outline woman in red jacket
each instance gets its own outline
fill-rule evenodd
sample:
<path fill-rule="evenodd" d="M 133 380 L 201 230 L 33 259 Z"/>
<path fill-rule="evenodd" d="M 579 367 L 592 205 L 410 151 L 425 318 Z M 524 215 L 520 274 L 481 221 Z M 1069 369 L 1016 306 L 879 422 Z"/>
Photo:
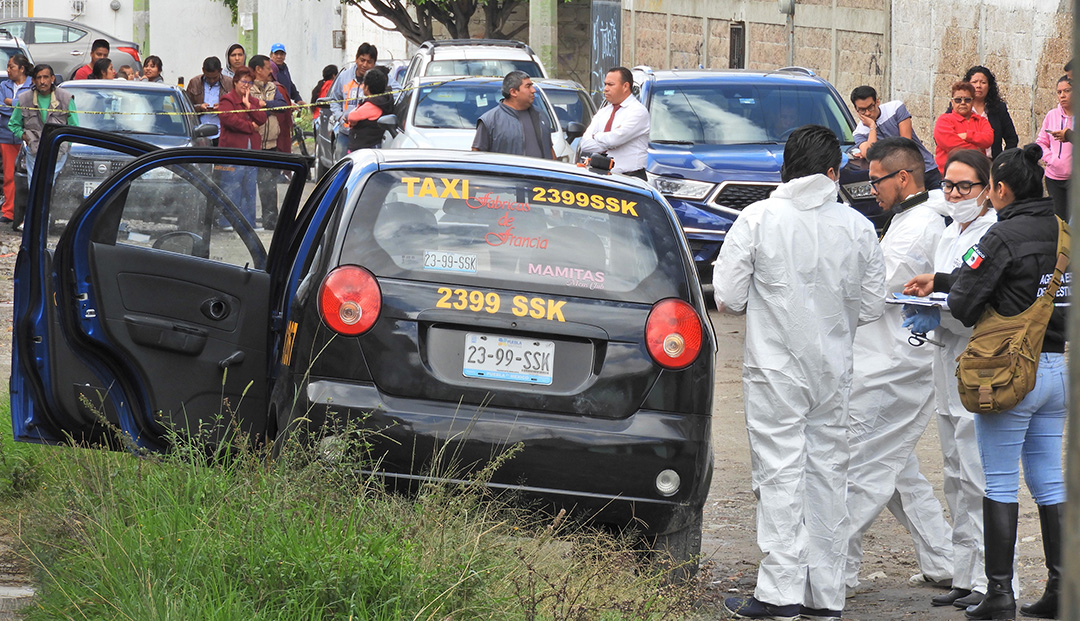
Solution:
<path fill-rule="evenodd" d="M 219 147 L 249 149 L 261 149 L 262 143 L 259 127 L 267 122 L 267 114 L 261 110 L 263 102 L 251 96 L 250 90 L 254 80 L 254 74 L 249 67 L 237 68 L 234 74 L 234 90 L 221 97 L 219 104 L 221 127 Z M 249 166 L 221 166 L 224 187 L 249 223 L 253 226 L 255 222 L 256 168 Z"/>
<path fill-rule="evenodd" d="M 935 160 L 942 174 L 944 174 L 944 165 L 950 153 L 957 149 L 973 149 L 985 151 L 991 147 L 994 139 L 994 131 L 986 117 L 974 113 L 973 108 L 975 89 L 971 83 L 962 81 L 952 84 L 952 111 L 942 114 L 937 120 L 934 127 L 934 137 L 936 145 Z"/>

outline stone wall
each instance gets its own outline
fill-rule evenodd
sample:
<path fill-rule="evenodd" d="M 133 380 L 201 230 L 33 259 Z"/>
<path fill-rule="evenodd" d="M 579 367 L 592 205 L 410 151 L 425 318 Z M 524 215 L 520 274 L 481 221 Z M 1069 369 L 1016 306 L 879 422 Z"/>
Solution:
<path fill-rule="evenodd" d="M 1072 9 L 1070 0 L 984 0 L 964 5 L 926 0 L 893 0 L 893 77 L 890 97 L 904 99 L 915 118 L 916 131 L 927 138 L 931 135 L 933 122 L 948 106 L 949 86 L 974 65 L 985 65 L 996 75 L 1002 97 L 1006 100 L 1022 144 L 1033 141 L 1047 111 L 1056 106 L 1055 86 L 1071 53 Z"/>

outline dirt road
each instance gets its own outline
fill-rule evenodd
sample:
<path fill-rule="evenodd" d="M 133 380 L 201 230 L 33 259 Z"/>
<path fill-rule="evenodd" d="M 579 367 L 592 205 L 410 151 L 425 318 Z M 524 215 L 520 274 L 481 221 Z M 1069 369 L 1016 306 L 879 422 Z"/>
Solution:
<path fill-rule="evenodd" d="M 762 555 L 756 545 L 755 522 L 756 501 L 751 491 L 749 450 L 744 416 L 741 377 L 744 319 L 712 312 L 711 317 L 718 339 L 714 405 L 714 428 L 715 472 L 705 514 L 703 552 L 712 564 L 710 593 L 717 600 L 733 595 L 753 595 L 757 565 Z M 933 608 L 929 600 L 942 591 L 927 586 L 917 587 L 908 585 L 908 578 L 919 571 L 910 537 L 887 510 L 876 522 L 864 540 L 865 556 L 860 578 L 862 582 L 855 596 L 848 599 L 844 619 L 850 621 L 888 621 L 904 619 L 964 620 L 963 612 L 955 608 Z M 1022 590 L 1017 601 L 1032 601 L 1041 595 L 1046 579 L 1036 505 L 1021 484 L 1019 539 L 1019 568 Z M 931 422 L 917 449 L 923 473 L 935 487 L 938 498 L 947 512 L 942 489 L 942 460 L 935 422 Z"/>

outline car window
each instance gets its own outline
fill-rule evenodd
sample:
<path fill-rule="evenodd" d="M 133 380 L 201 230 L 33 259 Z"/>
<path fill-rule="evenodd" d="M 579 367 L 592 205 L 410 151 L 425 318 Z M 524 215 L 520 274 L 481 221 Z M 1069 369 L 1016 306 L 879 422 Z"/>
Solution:
<path fill-rule="evenodd" d="M 71 88 L 77 108 L 80 112 L 79 122 L 83 127 L 112 132 L 182 136 L 188 136 L 188 129 L 182 116 L 176 113 L 184 111 L 175 93 L 171 92 L 155 92 L 95 87 L 97 88 Z"/>
<path fill-rule="evenodd" d="M 80 40 L 88 34 L 88 32 L 74 27 L 69 26 L 67 34 L 67 42 L 74 42 Z"/>
<path fill-rule="evenodd" d="M 575 184 L 515 176 L 475 175 L 462 176 L 460 171 L 449 173 L 385 171 L 372 176 L 359 195 L 342 248 L 340 263 L 365 265 L 378 276 L 534 291 L 595 298 L 646 301 L 678 295 L 687 280 L 677 234 L 662 206 L 647 198 L 598 185 Z"/>
<path fill-rule="evenodd" d="M 501 91 L 501 80 L 489 82 L 485 81 L 469 83 L 453 82 L 423 86 L 418 91 L 418 99 L 413 118 L 413 125 L 422 128 L 453 129 L 474 129 L 480 116 L 497 105 L 502 98 Z M 538 94 L 534 101 L 534 108 L 550 122 L 553 127 L 557 127 L 543 102 L 543 95 Z"/>
<path fill-rule="evenodd" d="M 6 68 L 8 60 L 13 56 L 20 54 L 25 55 L 25 51 L 14 45 L 4 44 L 0 43 L 0 66 L 1 66 Z"/>
<path fill-rule="evenodd" d="M 592 113 L 585 100 L 588 96 L 581 91 L 555 88 L 544 88 L 544 94 L 553 106 L 561 127 L 565 128 L 569 122 L 578 122 L 587 125 L 591 122 Z"/>
<path fill-rule="evenodd" d="M 73 41 L 79 38 L 78 36 L 73 36 L 67 26 L 39 22 L 35 24 L 34 35 L 34 42 L 39 44 L 54 43 L 61 43 Z"/>
<path fill-rule="evenodd" d="M 25 39 L 26 29 L 26 22 L 7 22 L 0 25 L 0 29 L 5 30 L 13 37 Z"/>
<path fill-rule="evenodd" d="M 851 143 L 853 127 L 843 112 L 842 105 L 827 88 L 762 84 L 744 84 L 732 85 L 699 83 L 671 85 L 658 84 L 654 87 L 649 105 L 651 121 L 650 140 L 657 142 L 669 141 L 716 144 L 783 143 L 794 129 L 807 124 L 823 125 L 833 130 L 842 143 Z"/>
<path fill-rule="evenodd" d="M 536 62 L 527 60 L 512 60 L 490 59 L 485 60 L 469 59 L 458 59 L 456 60 L 443 60 L 433 61 L 427 65 L 425 75 L 430 76 L 451 75 L 462 76 L 503 77 L 511 71 L 519 70 L 534 78 L 544 77 Z"/>

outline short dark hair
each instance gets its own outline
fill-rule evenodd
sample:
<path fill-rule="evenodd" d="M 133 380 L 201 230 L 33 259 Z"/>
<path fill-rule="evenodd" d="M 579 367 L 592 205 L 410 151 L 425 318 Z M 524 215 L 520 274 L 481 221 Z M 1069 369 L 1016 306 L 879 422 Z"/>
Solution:
<path fill-rule="evenodd" d="M 876 101 L 878 99 L 878 95 L 876 91 L 872 86 L 866 85 L 856 87 L 851 93 L 850 98 L 853 105 L 858 100 L 870 98 L 874 99 Z"/>
<path fill-rule="evenodd" d="M 151 64 L 157 67 L 159 70 L 163 68 L 163 64 L 161 58 L 155 55 L 151 55 L 146 57 L 143 61 L 144 68 L 147 64 Z"/>
<path fill-rule="evenodd" d="M 377 47 L 365 41 L 358 46 L 356 54 L 356 58 L 363 56 L 369 56 L 374 61 L 378 61 L 378 52 Z"/>
<path fill-rule="evenodd" d="M 254 73 L 252 69 L 246 66 L 242 66 L 237 68 L 234 72 L 233 78 L 234 84 L 240 82 L 243 78 L 247 77 L 254 81 Z"/>
<path fill-rule="evenodd" d="M 970 167 L 975 171 L 979 181 L 986 186 L 989 186 L 989 181 L 991 166 L 991 160 L 984 152 L 973 149 L 956 149 L 950 153 L 943 168 L 947 172 L 950 165 L 955 162 L 961 163 Z"/>
<path fill-rule="evenodd" d="M 835 133 L 829 128 L 818 125 L 806 125 L 795 130 L 788 138 L 784 150 L 784 160 L 781 170 L 781 180 L 785 183 L 794 179 L 815 174 L 825 174 L 831 168 L 838 173 L 841 160 L 840 142 Z"/>
<path fill-rule="evenodd" d="M 32 67 L 30 74 L 32 78 L 36 76 L 40 71 L 47 69 L 51 75 L 55 75 L 55 71 L 51 65 L 46 63 L 40 63 Z"/>
<path fill-rule="evenodd" d="M 18 66 L 27 76 L 30 76 L 33 69 L 33 66 L 25 55 L 21 54 L 14 54 L 9 60 Z"/>
<path fill-rule="evenodd" d="M 879 140 L 873 144 L 865 155 L 868 162 L 879 161 L 884 166 L 893 170 L 910 170 L 918 186 L 924 188 L 924 181 L 925 163 L 918 146 L 913 140 L 902 137 L 887 137 Z"/>
<path fill-rule="evenodd" d="M 513 70 L 506 74 L 502 83 L 502 96 L 505 99 L 510 97 L 510 91 L 516 89 L 520 89 L 521 86 L 525 79 L 530 79 L 529 75 L 523 71 L 519 70 Z"/>
<path fill-rule="evenodd" d="M 334 80 L 337 75 L 339 71 L 338 65 L 330 64 L 323 68 L 322 73 L 323 80 Z"/>
<path fill-rule="evenodd" d="M 1043 158 L 1042 148 L 1033 142 L 1021 148 L 1015 148 L 1007 149 L 994 158 L 991 168 L 991 177 L 994 184 L 1003 183 L 1010 188 L 1017 200 L 1043 197 L 1043 169 L 1039 162 Z"/>
<path fill-rule="evenodd" d="M 202 66 L 202 72 L 212 72 L 219 71 L 223 68 L 220 60 L 217 56 L 211 56 L 204 59 Z"/>
<path fill-rule="evenodd" d="M 97 39 L 92 42 L 91 51 L 93 51 L 102 48 L 109 50 L 110 49 L 110 43 L 105 39 Z"/>
<path fill-rule="evenodd" d="M 258 54 L 251 57 L 248 63 L 248 67 L 254 72 L 255 69 L 263 67 L 267 62 L 271 62 L 268 56 Z"/>
<path fill-rule="evenodd" d="M 386 90 L 388 82 L 388 75 L 377 67 L 366 71 L 363 77 L 363 85 L 367 87 L 370 94 L 375 95 L 383 94 Z"/>
<path fill-rule="evenodd" d="M 607 74 L 614 73 L 618 73 L 620 76 L 621 82 L 628 83 L 633 88 L 633 75 L 631 71 L 624 67 L 619 66 L 610 69 L 606 72 Z"/>
<path fill-rule="evenodd" d="M 1067 76 L 1069 75 L 1062 75 L 1057 82 L 1059 84 L 1062 82 L 1066 82 L 1070 84 L 1071 86 L 1071 79 Z"/>

